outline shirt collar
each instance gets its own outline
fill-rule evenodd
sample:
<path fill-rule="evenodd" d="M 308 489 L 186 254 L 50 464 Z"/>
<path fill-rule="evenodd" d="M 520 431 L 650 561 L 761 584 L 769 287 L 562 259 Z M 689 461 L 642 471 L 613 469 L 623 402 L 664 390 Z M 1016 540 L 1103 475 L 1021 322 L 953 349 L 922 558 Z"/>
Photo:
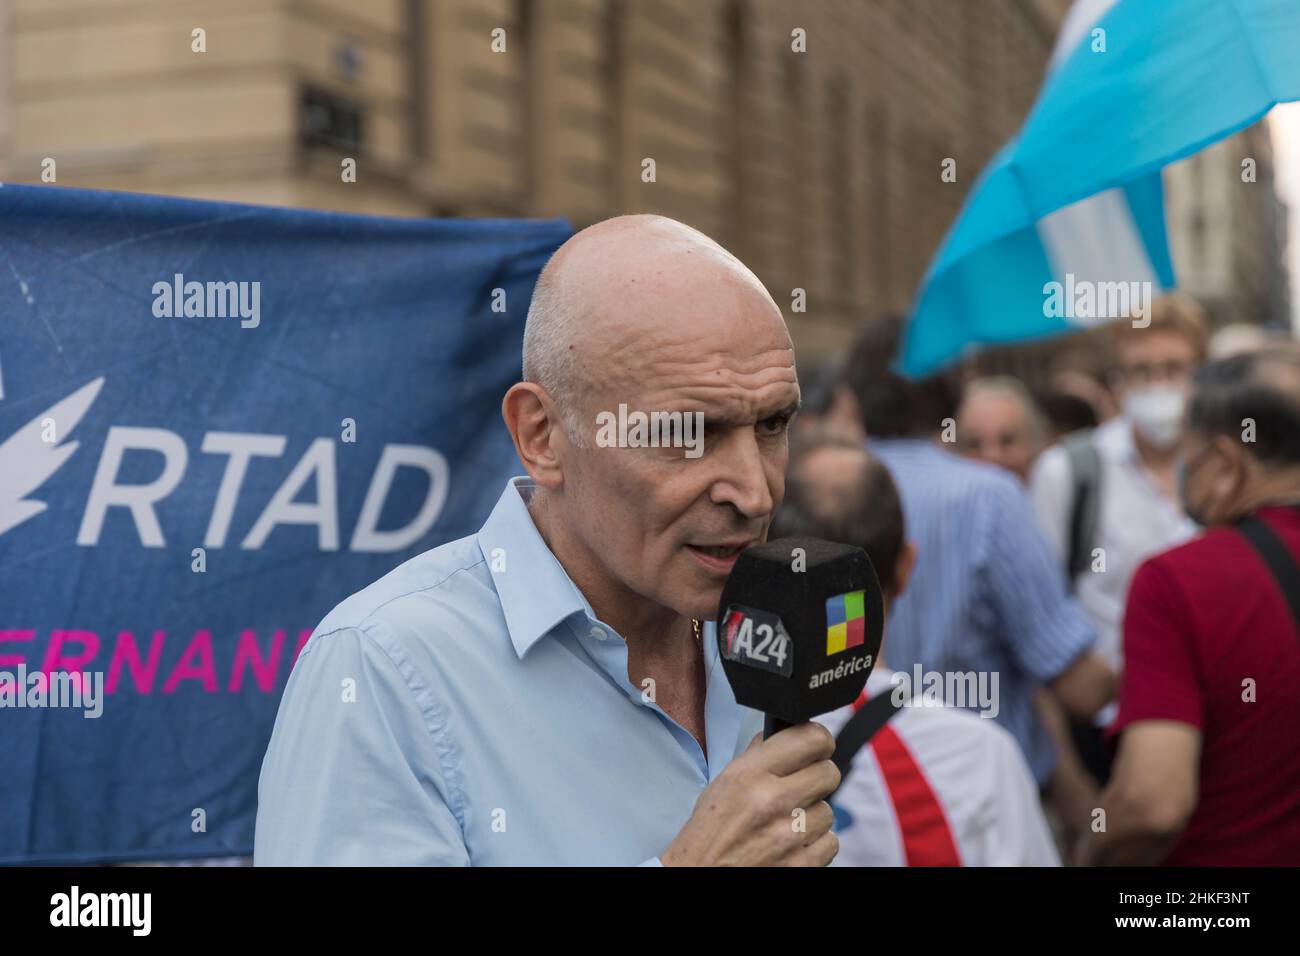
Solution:
<path fill-rule="evenodd" d="M 593 610 L 540 535 L 526 505 L 537 487 L 531 478 L 521 476 L 510 479 L 492 512 L 476 537 L 493 579 L 511 639 L 520 659 L 540 639 L 569 617 L 581 613 L 594 620 Z"/>

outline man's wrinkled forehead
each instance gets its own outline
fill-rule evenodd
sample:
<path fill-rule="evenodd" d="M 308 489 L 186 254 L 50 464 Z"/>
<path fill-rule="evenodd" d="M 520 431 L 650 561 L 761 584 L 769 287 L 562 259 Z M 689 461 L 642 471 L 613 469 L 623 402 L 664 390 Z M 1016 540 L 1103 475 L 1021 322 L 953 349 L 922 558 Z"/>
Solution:
<path fill-rule="evenodd" d="M 602 378 L 610 389 L 669 410 L 708 410 L 712 418 L 752 419 L 754 412 L 770 414 L 789 404 L 798 404 L 799 394 L 794 351 L 783 331 L 758 324 L 746 333 L 745 328 L 720 325 L 708 329 L 702 323 L 662 329 L 610 349 L 604 358 L 606 373 Z"/>
<path fill-rule="evenodd" d="M 605 305 L 604 320 L 593 323 L 590 343 L 596 361 L 606 365 L 611 377 L 649 369 L 657 375 L 667 369 L 697 367 L 704 369 L 727 367 L 737 376 L 756 376 L 771 368 L 794 368 L 793 346 L 778 309 L 770 298 L 722 279 L 710 283 L 681 281 L 677 285 L 656 290 L 630 290 L 621 300 Z"/>

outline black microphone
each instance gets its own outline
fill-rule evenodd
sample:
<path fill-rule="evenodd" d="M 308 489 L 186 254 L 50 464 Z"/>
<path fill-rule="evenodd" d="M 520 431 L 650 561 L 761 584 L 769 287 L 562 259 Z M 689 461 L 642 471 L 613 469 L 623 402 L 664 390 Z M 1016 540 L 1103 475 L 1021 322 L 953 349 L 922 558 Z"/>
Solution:
<path fill-rule="evenodd" d="M 738 703 L 766 713 L 765 738 L 782 729 L 854 702 L 862 691 L 879 652 L 883 633 L 883 595 L 873 566 L 863 549 L 813 538 L 791 537 L 753 546 L 740 553 L 723 589 L 719 610 L 717 635 L 723 666 Z"/>

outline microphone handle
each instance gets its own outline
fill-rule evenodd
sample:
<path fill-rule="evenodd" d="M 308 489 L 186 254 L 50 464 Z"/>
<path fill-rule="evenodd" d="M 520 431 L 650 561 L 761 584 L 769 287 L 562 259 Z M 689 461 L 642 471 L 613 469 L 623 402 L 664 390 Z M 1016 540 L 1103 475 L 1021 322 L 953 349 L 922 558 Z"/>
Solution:
<path fill-rule="evenodd" d="M 764 733 L 764 739 L 768 739 L 776 733 L 793 725 L 773 715 L 769 714 L 765 716 Z"/>

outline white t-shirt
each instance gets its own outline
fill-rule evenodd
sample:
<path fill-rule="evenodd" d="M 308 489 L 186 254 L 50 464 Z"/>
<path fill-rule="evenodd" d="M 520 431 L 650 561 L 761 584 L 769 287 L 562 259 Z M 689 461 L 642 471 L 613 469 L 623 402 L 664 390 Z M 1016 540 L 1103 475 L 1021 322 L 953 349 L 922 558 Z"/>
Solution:
<path fill-rule="evenodd" d="M 1074 583 L 1076 596 L 1098 634 L 1097 648 L 1117 672 L 1123 668 L 1120 629 L 1128 588 L 1135 570 L 1146 558 L 1192 538 L 1197 526 L 1154 483 L 1139 458 L 1128 422 L 1118 417 L 1098 427 L 1093 434 L 1101 466 L 1097 527 L 1093 547 L 1104 549 L 1105 572 L 1084 569 Z M 1067 451 L 1056 446 L 1041 454 L 1031 474 L 1030 494 L 1040 527 L 1064 564 L 1073 504 L 1073 479 Z"/>
<path fill-rule="evenodd" d="M 942 706 L 923 706 L 918 702 L 899 711 L 856 756 L 833 802 L 840 847 L 835 866 L 963 865 L 968 866 L 1060 866 L 1060 860 L 1042 811 L 1036 785 L 1013 737 L 993 721 L 964 710 Z M 867 692 L 870 697 L 895 691 L 894 671 L 877 668 L 868 680 Z M 837 734 L 855 711 L 848 706 L 816 719 Z"/>

